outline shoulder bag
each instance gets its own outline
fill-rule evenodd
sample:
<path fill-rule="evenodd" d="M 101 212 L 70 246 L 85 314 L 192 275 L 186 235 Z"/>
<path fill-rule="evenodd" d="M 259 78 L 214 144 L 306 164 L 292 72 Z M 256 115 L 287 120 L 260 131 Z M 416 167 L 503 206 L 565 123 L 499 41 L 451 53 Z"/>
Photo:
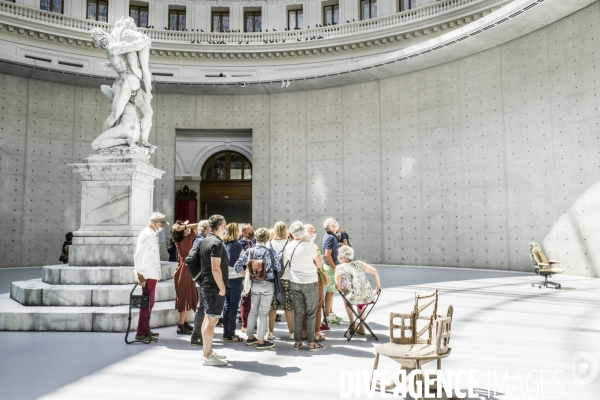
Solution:
<path fill-rule="evenodd" d="M 246 264 L 247 268 L 246 271 L 250 273 L 250 278 L 253 282 L 257 282 L 264 281 L 267 275 L 267 272 L 264 266 L 264 258 L 268 250 L 267 248 L 261 260 L 253 260 L 251 250 Z"/>
<path fill-rule="evenodd" d="M 282 274 L 281 273 L 281 269 L 278 273 L 275 269 L 274 274 L 274 296 L 280 304 L 284 304 L 286 300 L 285 288 L 281 279 Z M 271 242 L 271 249 L 270 253 L 271 261 L 271 265 L 274 265 L 275 261 L 273 254 L 274 250 Z M 288 242 L 287 241 L 281 252 L 281 257 L 283 256 L 283 252 Z M 284 267 L 280 268 L 284 270 Z"/>
<path fill-rule="evenodd" d="M 322 286 L 325 287 L 329 287 L 332 283 L 331 279 L 327 272 L 325 271 L 323 267 L 319 268 L 317 268 L 317 273 Z"/>

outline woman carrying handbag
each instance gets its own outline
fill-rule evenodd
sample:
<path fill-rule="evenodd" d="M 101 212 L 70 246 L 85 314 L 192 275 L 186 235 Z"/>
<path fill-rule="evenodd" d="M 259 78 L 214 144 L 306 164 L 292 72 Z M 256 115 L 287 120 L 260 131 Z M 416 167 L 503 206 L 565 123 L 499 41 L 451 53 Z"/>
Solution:
<path fill-rule="evenodd" d="M 323 263 L 317 252 L 314 244 L 305 240 L 306 232 L 304 224 L 300 221 L 292 223 L 289 230 L 292 235 L 294 240 L 287 246 L 284 252 L 285 259 L 289 260 L 291 271 L 290 276 L 293 299 L 294 317 L 294 341 L 295 339 L 294 349 L 297 350 L 303 347 L 301 326 L 304 315 L 306 312 L 307 326 L 307 338 L 309 351 L 317 351 L 325 348 L 321 343 L 317 343 L 315 335 L 316 319 L 319 295 L 318 290 L 319 285 L 317 269 L 322 268 Z"/>
<path fill-rule="evenodd" d="M 267 248 L 266 244 L 269 240 L 269 231 L 265 228 L 261 228 L 256 231 L 256 238 L 257 242 L 256 246 L 245 251 L 235 264 L 235 270 L 238 274 L 244 272 L 248 275 L 251 282 L 251 310 L 248 318 L 246 346 L 256 345 L 257 350 L 264 350 L 274 348 L 276 344 L 266 341 L 265 338 L 268 332 L 267 315 L 270 309 L 274 293 L 274 274 L 281 269 L 280 264 L 277 260 L 278 256 L 271 248 Z M 258 334 L 254 337 L 254 329 L 258 321 Z"/>

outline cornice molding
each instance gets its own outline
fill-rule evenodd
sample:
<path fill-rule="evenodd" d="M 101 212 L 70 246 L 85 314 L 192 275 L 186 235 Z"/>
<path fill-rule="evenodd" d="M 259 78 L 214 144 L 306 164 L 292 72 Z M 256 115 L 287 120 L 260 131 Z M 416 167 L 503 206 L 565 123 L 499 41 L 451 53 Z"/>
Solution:
<path fill-rule="evenodd" d="M 465 17 L 453 27 L 450 22 L 444 31 L 440 24 L 409 33 L 398 33 L 399 38 L 382 37 L 347 45 L 351 50 L 354 45 L 357 52 L 336 51 L 333 46 L 297 50 L 287 56 L 282 55 L 284 51 L 263 51 L 259 53 L 206 53 L 206 57 L 193 57 L 191 52 L 179 51 L 172 44 L 171 58 L 158 55 L 152 57 L 153 71 L 158 72 L 155 83 L 157 92 L 188 94 L 264 94 L 290 91 L 318 89 L 371 81 L 415 71 L 462 58 L 500 45 L 537 30 L 596 2 L 595 0 L 571 0 L 567 3 L 560 0 L 513 0 L 509 4 L 490 14 L 480 17 Z M 0 70 L 20 75 L 69 83 L 97 86 L 99 79 L 111 79 L 112 75 L 108 72 L 95 69 L 82 69 L 63 68 L 55 63 L 36 62 L 7 54 L 0 64 Z M 100 53 L 93 49 L 80 54 L 100 58 Z M 173 71 L 176 76 L 167 76 L 160 72 Z M 13 26 L 12 35 L 18 35 Z M 299 54 L 304 57 L 293 61 Z M 348 55 L 335 58 L 335 54 Z M 254 62 L 237 62 L 241 59 Z"/>
<path fill-rule="evenodd" d="M 393 38 L 399 31 L 407 33 L 423 31 L 425 35 L 430 25 L 441 30 L 447 29 L 453 25 L 460 26 L 461 22 L 470 18 L 487 14 L 511 0 L 445 0 L 423 7 L 373 19 L 332 26 L 288 31 L 249 33 L 183 32 L 149 29 L 139 29 L 151 38 L 154 50 L 163 51 L 160 55 L 207 54 L 235 53 L 246 54 L 262 54 L 275 53 L 291 55 L 310 55 L 304 49 L 324 48 L 331 49 L 354 43 L 369 43 L 382 37 Z M 12 3 L 0 2 L 0 22 L 15 29 L 26 30 L 28 35 L 44 39 L 48 36 L 61 37 L 61 44 L 70 38 L 75 40 L 78 45 L 92 46 L 88 32 L 93 28 L 99 28 L 109 32 L 114 25 L 49 12 Z M 264 50 L 265 46 L 275 48 L 272 50 Z"/>
<path fill-rule="evenodd" d="M 289 57 L 309 57 L 320 56 L 324 54 L 352 52 L 357 49 L 361 49 L 400 42 L 407 42 L 413 39 L 425 36 L 435 36 L 477 20 L 501 8 L 500 4 L 489 9 L 439 24 L 426 27 L 364 40 L 361 40 L 360 36 L 351 36 L 347 42 L 340 44 L 329 44 L 303 40 L 312 46 L 308 48 L 299 48 L 295 42 L 296 48 L 279 48 L 271 50 L 253 50 L 247 46 L 237 46 L 233 48 L 226 46 L 214 46 L 218 47 L 226 47 L 227 51 L 220 48 L 216 51 L 205 50 L 208 45 L 203 46 L 202 50 L 194 50 L 192 46 L 183 45 L 183 49 L 174 51 L 173 47 L 160 42 L 152 44 L 151 55 L 159 57 L 222 59 L 265 59 Z M 46 41 L 59 43 L 64 45 L 97 49 L 102 50 L 98 45 L 89 40 L 51 34 L 39 30 L 40 27 L 32 27 L 26 28 L 6 22 L 0 22 L 0 32 L 4 31 Z"/>
<path fill-rule="evenodd" d="M 315 44 L 316 47 L 295 49 L 280 49 L 269 51 L 242 51 L 239 49 L 233 49 L 229 51 L 197 51 L 173 50 L 161 49 L 160 44 L 151 49 L 151 54 L 155 56 L 164 57 L 179 57 L 226 59 L 245 59 L 291 57 L 310 57 L 330 53 L 341 53 L 369 47 L 408 41 L 415 38 L 419 38 L 425 36 L 433 36 L 460 27 L 477 20 L 499 9 L 502 6 L 496 6 L 487 10 L 462 17 L 449 22 L 420 29 L 385 36 L 373 39 L 352 41 L 342 44 L 327 45 L 319 46 L 319 44 Z M 361 39 L 356 37 L 351 37 L 351 39 Z"/>

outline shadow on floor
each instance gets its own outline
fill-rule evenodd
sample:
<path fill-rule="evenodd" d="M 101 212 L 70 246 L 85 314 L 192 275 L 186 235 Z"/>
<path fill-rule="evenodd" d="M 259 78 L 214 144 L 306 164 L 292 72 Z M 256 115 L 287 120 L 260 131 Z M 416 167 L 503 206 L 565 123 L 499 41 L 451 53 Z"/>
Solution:
<path fill-rule="evenodd" d="M 0 398 L 29 400 L 40 397 L 116 363 L 145 351 L 159 344 L 170 349 L 201 352 L 202 347 L 191 347 L 188 339 L 177 338 L 173 327 L 157 329 L 161 334 L 158 344 L 149 345 L 139 344 L 127 346 L 123 341 L 124 333 L 78 332 L 0 332 L 1 353 L 0 360 Z M 384 289 L 403 286 L 455 281 L 517 276 L 525 276 L 521 273 L 494 271 L 415 267 L 377 266 Z M 344 329 L 337 328 L 326 335 L 327 339 L 323 344 L 328 348 L 319 352 L 293 351 L 293 341 L 277 341 L 276 354 L 288 357 L 327 357 L 328 351 L 347 357 L 373 359 L 375 344 L 389 342 L 387 326 L 373 322 L 368 322 L 380 338 L 379 342 L 355 336 L 349 343 L 343 336 Z M 255 372 L 263 375 L 279 377 L 301 372 L 301 368 L 264 364 L 252 361 L 231 361 L 231 369 Z M 0 269 L 0 293 L 9 293 L 11 281 L 41 278 L 42 268 Z M 244 344 L 225 344 L 215 343 L 215 350 L 235 347 L 235 351 L 258 351 Z M 284 336 L 287 331 L 284 321 L 276 325 L 276 336 Z M 478 399 L 498 400 L 494 397 L 484 397 L 482 393 Z M 335 302 L 339 305 L 340 299 L 336 296 Z M 223 333 L 219 329 L 217 335 Z M 35 384 L 31 383 L 35 376 Z"/>
<path fill-rule="evenodd" d="M 266 364 L 262 364 L 256 361 L 229 361 L 229 366 L 226 368 L 234 369 L 247 372 L 253 372 L 265 376 L 277 377 L 281 377 L 286 376 L 293 373 L 297 373 L 301 371 L 301 369 L 297 367 L 284 367 L 277 365 Z"/>
<path fill-rule="evenodd" d="M 127 346 L 124 341 L 124 333 L 80 332 L 0 332 L 1 351 L 0 364 L 1 389 L 0 399 L 23 400 L 35 399 L 106 367 L 151 348 L 149 345 L 139 344 Z"/>

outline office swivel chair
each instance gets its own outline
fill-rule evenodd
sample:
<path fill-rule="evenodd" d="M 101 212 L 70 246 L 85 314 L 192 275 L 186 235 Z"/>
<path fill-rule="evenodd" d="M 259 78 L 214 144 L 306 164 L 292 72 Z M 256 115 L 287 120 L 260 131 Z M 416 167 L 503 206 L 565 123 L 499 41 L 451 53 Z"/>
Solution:
<path fill-rule="evenodd" d="M 541 289 L 542 286 L 549 287 L 548 285 L 552 285 L 557 289 L 561 289 L 561 285 L 554 282 L 548 281 L 548 278 L 555 274 L 559 274 L 563 273 L 563 269 L 554 267 L 553 264 L 560 264 L 560 261 L 548 260 L 542 251 L 540 245 L 534 242 L 535 243 L 530 243 L 530 256 L 532 261 L 532 265 L 537 275 L 544 277 L 544 281 L 537 284 L 532 283 L 533 287 L 537 286 Z"/>

